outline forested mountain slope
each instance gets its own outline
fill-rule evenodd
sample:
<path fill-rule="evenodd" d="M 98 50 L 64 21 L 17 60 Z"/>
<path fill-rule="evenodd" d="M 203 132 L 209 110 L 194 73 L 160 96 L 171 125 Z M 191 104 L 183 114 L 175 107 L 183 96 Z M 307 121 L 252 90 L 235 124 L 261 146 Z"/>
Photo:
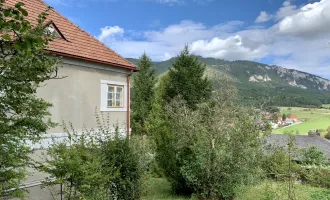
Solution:
<path fill-rule="evenodd" d="M 292 69 L 288 69 L 278 66 L 271 66 L 260 63 L 248 61 L 228 61 L 220 59 L 196 57 L 207 66 L 206 75 L 211 75 L 215 73 L 220 73 L 228 75 L 237 85 L 242 103 L 247 104 L 260 104 L 268 100 L 270 105 L 287 106 L 319 106 L 330 103 L 330 81 L 321 77 Z M 154 67 L 159 75 L 167 72 L 175 60 L 175 57 L 169 60 L 161 62 L 153 62 Z M 129 58 L 127 59 L 131 62 L 137 64 L 138 60 Z"/>

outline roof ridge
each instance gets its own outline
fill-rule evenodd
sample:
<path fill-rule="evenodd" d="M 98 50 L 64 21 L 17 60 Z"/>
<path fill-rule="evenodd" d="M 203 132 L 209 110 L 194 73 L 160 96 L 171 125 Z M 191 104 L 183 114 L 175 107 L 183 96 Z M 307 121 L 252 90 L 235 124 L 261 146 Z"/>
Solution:
<path fill-rule="evenodd" d="M 94 40 L 109 50 L 116 56 L 123 59 L 126 63 L 130 64 L 135 67 L 136 67 L 135 65 L 127 60 L 112 49 L 94 37 L 86 31 L 68 19 L 68 18 L 61 14 L 54 8 L 45 3 L 44 0 L 37 0 L 39 1 L 44 5 L 47 7 L 50 7 L 53 12 L 59 17 L 61 17 L 69 23 L 75 27 L 80 31 Z M 67 41 L 71 40 L 69 39 L 71 38 L 67 38 L 68 39 Z"/>

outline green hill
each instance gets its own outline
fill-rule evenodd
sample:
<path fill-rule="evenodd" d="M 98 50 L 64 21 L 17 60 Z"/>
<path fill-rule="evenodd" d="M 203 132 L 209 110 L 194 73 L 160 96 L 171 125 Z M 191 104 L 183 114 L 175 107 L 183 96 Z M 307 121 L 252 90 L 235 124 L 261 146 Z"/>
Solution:
<path fill-rule="evenodd" d="M 267 100 L 269 105 L 286 106 L 303 106 L 320 107 L 321 105 L 330 103 L 330 81 L 321 77 L 292 69 L 288 69 L 278 66 L 272 66 L 256 62 L 248 61 L 228 61 L 220 59 L 198 57 L 196 57 L 207 66 L 206 74 L 210 76 L 215 73 L 220 73 L 225 74 L 230 77 L 237 85 L 242 102 L 246 104 L 259 104 Z M 176 58 L 173 58 L 169 60 L 161 62 L 153 62 L 153 63 L 158 75 L 165 74 L 172 65 Z M 127 59 L 134 64 L 137 64 L 138 60 L 129 58 Z"/>

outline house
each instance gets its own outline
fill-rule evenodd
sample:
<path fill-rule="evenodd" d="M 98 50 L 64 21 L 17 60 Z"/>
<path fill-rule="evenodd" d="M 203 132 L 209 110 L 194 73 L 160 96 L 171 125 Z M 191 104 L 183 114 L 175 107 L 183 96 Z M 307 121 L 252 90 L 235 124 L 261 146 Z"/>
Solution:
<path fill-rule="evenodd" d="M 325 156 L 329 159 L 330 159 L 330 141 L 316 134 L 310 133 L 307 135 L 293 135 L 294 139 L 295 139 L 294 144 L 295 148 L 300 149 L 309 148 L 313 146 L 317 147 L 318 150 L 323 152 Z M 264 137 L 265 141 L 267 145 L 282 147 L 286 148 L 289 140 L 289 135 L 281 134 L 271 134 L 271 135 Z"/>
<path fill-rule="evenodd" d="M 99 114 L 105 113 L 110 115 L 110 124 L 118 123 L 119 127 L 125 134 L 129 134 L 130 128 L 130 77 L 133 72 L 137 71 L 136 67 L 92 36 L 54 10 L 50 10 L 47 19 L 47 29 L 55 34 L 55 38 L 45 50 L 52 54 L 63 57 L 63 62 L 57 76 L 66 78 L 59 80 L 49 80 L 37 92 L 38 96 L 53 104 L 50 110 L 53 122 L 61 124 L 63 120 L 66 124 L 71 122 L 76 132 L 82 131 L 83 127 L 88 129 L 96 127 L 95 111 Z M 41 199 L 46 200 L 51 198 L 49 191 L 40 189 L 40 184 L 47 175 L 28 169 L 32 174 L 27 180 L 23 188 L 27 189 L 30 193 L 28 199 L 32 199 L 36 200 Z M 34 24 L 39 14 L 47 10 L 48 6 L 40 0 L 6 0 L 6 4 L 13 6 L 19 1 L 25 4 L 24 8 L 28 11 L 28 15 L 27 20 Z M 39 159 L 38 155 L 42 153 L 43 149 L 47 147 L 51 141 L 51 136 L 66 137 L 62 127 L 59 125 L 49 130 L 48 136 L 43 139 L 41 143 L 33 146 L 36 150 L 32 157 Z"/>
<path fill-rule="evenodd" d="M 290 125 L 294 124 L 294 120 L 290 119 L 292 118 L 288 118 L 284 121 L 286 125 Z"/>
<path fill-rule="evenodd" d="M 270 124 L 272 128 L 272 129 L 276 129 L 280 126 L 279 125 L 278 123 L 270 122 Z"/>
<path fill-rule="evenodd" d="M 288 118 L 294 121 L 295 122 L 299 121 L 299 117 L 294 115 L 292 115 Z"/>

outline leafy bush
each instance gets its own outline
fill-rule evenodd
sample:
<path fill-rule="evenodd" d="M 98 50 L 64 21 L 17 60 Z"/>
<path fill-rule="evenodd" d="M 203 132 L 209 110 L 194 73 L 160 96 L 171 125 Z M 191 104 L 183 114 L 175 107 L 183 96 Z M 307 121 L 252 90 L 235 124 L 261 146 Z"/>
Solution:
<path fill-rule="evenodd" d="M 330 188 L 330 170 L 324 169 L 323 169 L 320 167 L 307 167 L 300 171 L 300 177 L 303 182 L 312 186 L 318 187 L 329 188 Z"/>
<path fill-rule="evenodd" d="M 330 132 L 327 132 L 325 136 L 326 139 L 330 140 Z"/>
<path fill-rule="evenodd" d="M 312 147 L 304 149 L 303 148 L 300 152 L 300 158 L 302 163 L 306 165 L 320 165 L 327 164 L 328 162 L 327 158 L 325 157 L 323 152 L 318 150 L 317 147 L 313 146 Z"/>
<path fill-rule="evenodd" d="M 262 158 L 262 167 L 266 174 L 268 178 L 270 178 L 279 181 L 287 181 L 291 178 L 295 178 L 300 170 L 300 166 L 293 161 L 294 160 L 295 150 L 290 144 L 293 144 L 294 139 L 290 135 L 290 139 L 288 139 L 288 145 L 286 148 L 282 147 L 274 146 L 267 146 L 265 149 L 265 153 Z M 288 152 L 288 149 L 291 149 L 290 152 Z"/>
<path fill-rule="evenodd" d="M 326 135 L 325 136 L 326 139 L 330 140 L 330 126 L 329 126 L 326 131 L 327 131 Z"/>
<path fill-rule="evenodd" d="M 326 191 L 320 191 L 312 193 L 312 194 L 311 196 L 313 200 L 330 200 L 330 190 Z"/>
<path fill-rule="evenodd" d="M 47 150 L 48 158 L 46 164 L 41 167 L 41 170 L 51 175 L 48 180 L 52 179 L 56 181 L 46 181 L 44 185 L 54 185 L 61 184 L 64 189 L 63 194 L 65 199 L 71 200 L 80 199 L 96 200 L 101 199 L 120 199 L 127 200 L 140 198 L 141 190 L 141 182 L 143 174 L 142 167 L 144 164 L 140 158 L 142 148 L 138 147 L 139 142 L 134 139 L 121 138 L 117 127 L 115 131 L 107 127 L 98 126 L 99 130 L 87 130 L 80 134 L 72 130 L 65 129 L 69 137 L 64 141 L 56 142 L 54 139 L 54 144 Z"/>
<path fill-rule="evenodd" d="M 166 106 L 164 115 L 167 117 L 169 125 L 164 132 L 154 132 L 156 140 L 159 165 L 164 169 L 165 176 L 169 179 L 176 190 L 188 192 L 193 192 L 195 197 L 199 199 L 229 199 L 234 197 L 239 191 L 242 186 L 252 183 L 259 178 L 261 171 L 260 165 L 261 149 L 261 143 L 259 136 L 264 134 L 268 127 L 267 125 L 255 123 L 260 116 L 253 110 L 244 109 L 233 104 L 235 93 L 234 88 L 227 82 L 223 81 L 221 85 L 222 89 L 218 94 L 214 94 L 213 99 L 192 109 L 179 97 L 174 99 L 171 103 Z"/>

